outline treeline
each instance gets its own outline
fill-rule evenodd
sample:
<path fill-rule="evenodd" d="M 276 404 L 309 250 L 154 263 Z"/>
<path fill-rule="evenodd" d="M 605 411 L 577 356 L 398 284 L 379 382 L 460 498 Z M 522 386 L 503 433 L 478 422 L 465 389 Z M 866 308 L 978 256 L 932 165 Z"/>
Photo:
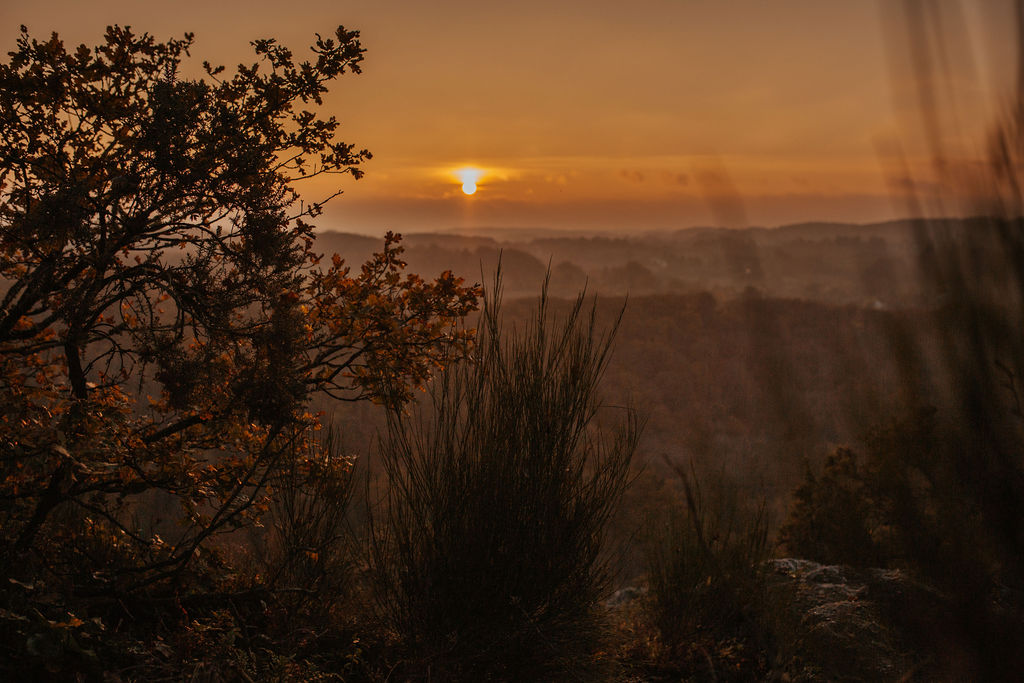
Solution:
<path fill-rule="evenodd" d="M 451 268 L 462 274 L 482 273 L 485 281 L 491 277 L 500 258 L 508 296 L 533 296 L 550 271 L 550 290 L 553 295 L 571 298 L 584 287 L 608 296 L 709 291 L 721 299 L 738 296 L 748 287 L 756 287 L 767 296 L 889 308 L 921 304 L 914 243 L 915 222 L 907 221 L 868 225 L 810 224 L 767 229 L 740 229 L 693 228 L 674 232 L 589 236 L 526 234 L 522 231 L 478 230 L 476 234 L 411 233 L 405 236 L 409 264 L 420 273 Z M 362 258 L 373 252 L 375 240 L 369 237 L 327 231 L 319 239 L 332 250 Z"/>

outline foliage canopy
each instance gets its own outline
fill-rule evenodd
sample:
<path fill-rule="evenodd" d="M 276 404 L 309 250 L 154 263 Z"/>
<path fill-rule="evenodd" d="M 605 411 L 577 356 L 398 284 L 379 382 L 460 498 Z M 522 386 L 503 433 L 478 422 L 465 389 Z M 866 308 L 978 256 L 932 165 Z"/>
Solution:
<path fill-rule="evenodd" d="M 383 250 L 355 272 L 337 255 L 325 261 L 316 251 L 312 220 L 339 191 L 311 203 L 300 200 L 298 183 L 321 175 L 361 175 L 359 164 L 371 155 L 337 139 L 338 120 L 317 111 L 329 83 L 346 72 L 359 73 L 363 52 L 358 33 L 339 27 L 331 39 L 318 36 L 306 62 L 273 40 L 254 40 L 256 60 L 231 74 L 206 62 L 201 80 L 177 76 L 193 35 L 165 42 L 114 25 L 99 46 L 68 50 L 56 34 L 39 42 L 24 29 L 8 62 L 0 65 L 0 516 L 2 543 L 19 553 L 57 548 L 97 570 L 99 546 L 133 558 L 121 574 L 104 569 L 93 576 L 107 586 L 136 587 L 179 572 L 210 534 L 242 523 L 264 507 L 276 475 L 317 425 L 305 406 L 316 391 L 344 400 L 370 399 L 398 405 L 438 366 L 460 352 L 470 336 L 458 323 L 476 304 L 477 292 L 448 271 L 432 282 L 404 273 L 398 237 L 388 234 Z M 171 531 L 140 518 L 138 502 L 157 490 L 179 502 L 184 524 Z M 62 523 L 49 523 L 60 508 Z"/>

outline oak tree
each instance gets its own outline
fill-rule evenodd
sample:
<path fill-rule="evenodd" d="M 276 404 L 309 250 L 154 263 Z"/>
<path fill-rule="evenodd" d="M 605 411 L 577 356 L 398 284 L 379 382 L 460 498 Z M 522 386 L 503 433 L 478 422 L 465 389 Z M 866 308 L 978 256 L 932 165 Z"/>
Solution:
<path fill-rule="evenodd" d="M 193 42 L 192 34 L 165 42 L 114 25 L 99 46 L 67 49 L 56 33 L 46 40 L 33 39 L 25 28 L 0 72 L 0 540 L 9 558 L 33 551 L 100 566 L 111 552 L 132 559 L 116 569 L 91 566 L 102 585 L 129 589 L 178 573 L 212 534 L 243 523 L 263 509 L 281 466 L 305 455 L 318 419 L 307 408 L 317 391 L 339 399 L 400 403 L 439 366 L 461 352 L 470 337 L 459 322 L 475 308 L 477 291 L 449 272 L 430 282 L 404 272 L 398 237 L 388 234 L 382 252 L 354 271 L 337 255 L 325 260 L 317 252 L 312 221 L 338 192 L 310 201 L 299 198 L 300 183 L 319 176 L 358 176 L 369 154 L 337 139 L 338 121 L 320 110 L 328 84 L 346 72 L 359 73 L 363 52 L 358 33 L 339 27 L 332 38 L 318 37 L 304 61 L 273 40 L 254 40 L 255 60 L 231 73 L 204 62 L 201 79 L 179 74 Z M 165 534 L 139 515 L 156 494 L 179 504 L 181 523 Z"/>

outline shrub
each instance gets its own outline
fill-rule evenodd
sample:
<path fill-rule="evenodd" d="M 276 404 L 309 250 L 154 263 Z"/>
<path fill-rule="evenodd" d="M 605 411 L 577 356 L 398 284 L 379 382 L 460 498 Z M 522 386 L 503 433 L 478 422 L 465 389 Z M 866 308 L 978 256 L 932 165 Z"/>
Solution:
<path fill-rule="evenodd" d="M 382 459 L 391 483 L 385 511 L 375 524 L 373 548 L 381 611 L 416 659 L 432 676 L 531 680 L 590 665 L 601 633 L 601 618 L 595 607 L 607 586 L 608 564 L 602 553 L 603 528 L 629 481 L 629 466 L 641 427 L 635 415 L 627 410 L 624 422 L 608 438 L 592 424 L 600 406 L 595 393 L 607 360 L 614 329 L 603 335 L 596 332 L 594 308 L 584 316 L 582 294 L 562 320 L 550 315 L 545 286 L 534 320 L 523 329 L 502 330 L 497 297 L 484 303 L 474 360 L 452 368 L 435 382 L 429 406 L 412 417 L 393 412 L 382 445 Z"/>
<path fill-rule="evenodd" d="M 852 450 L 840 447 L 827 457 L 822 475 L 816 476 L 808 464 L 804 480 L 794 493 L 794 503 L 788 519 L 779 532 L 779 541 L 790 554 L 828 564 L 842 564 L 861 567 L 881 565 L 883 553 L 876 539 L 878 509 L 873 510 L 873 496 L 871 484 L 865 477 Z"/>
<path fill-rule="evenodd" d="M 905 641 L 913 644 L 931 661 L 928 666 L 940 671 L 955 667 L 972 680 L 1016 680 L 1019 675 L 1024 634 L 1019 617 L 1022 608 L 1019 575 L 1014 572 L 1013 555 L 1021 545 L 1007 543 L 987 516 L 986 504 L 971 487 L 984 480 L 986 494 L 995 498 L 1001 488 L 1019 485 L 1015 476 L 1001 483 L 991 467 L 991 452 L 967 439 L 970 426 L 958 421 L 938 423 L 935 410 L 923 410 L 875 429 L 866 437 L 862 459 L 843 447 L 830 456 L 821 478 L 811 475 L 797 490 L 791 516 L 780 532 L 780 540 L 795 554 L 825 562 L 861 566 L 888 566 L 904 570 L 927 591 L 899 601 L 890 617 Z M 920 600 L 925 595 L 940 596 L 934 600 Z"/>

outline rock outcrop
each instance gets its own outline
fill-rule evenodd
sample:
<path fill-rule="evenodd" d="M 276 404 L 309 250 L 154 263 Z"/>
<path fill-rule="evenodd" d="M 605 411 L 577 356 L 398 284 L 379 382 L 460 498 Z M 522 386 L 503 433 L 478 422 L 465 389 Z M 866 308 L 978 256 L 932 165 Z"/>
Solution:
<path fill-rule="evenodd" d="M 912 605 L 919 610 L 922 606 L 939 604 L 937 597 L 899 571 L 876 569 L 859 570 L 844 566 L 831 566 L 800 559 L 779 559 L 766 562 L 766 590 L 772 629 L 782 658 L 786 660 L 790 680 L 867 681 L 876 682 L 902 680 L 914 667 L 913 658 L 897 627 L 900 611 Z"/>

